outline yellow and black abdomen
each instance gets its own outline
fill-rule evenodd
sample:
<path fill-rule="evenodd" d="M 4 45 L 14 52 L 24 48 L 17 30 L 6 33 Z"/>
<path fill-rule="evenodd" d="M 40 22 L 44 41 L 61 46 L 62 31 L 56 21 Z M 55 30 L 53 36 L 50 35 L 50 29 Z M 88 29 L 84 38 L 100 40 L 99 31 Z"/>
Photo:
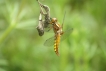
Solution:
<path fill-rule="evenodd" d="M 55 34 L 55 38 L 54 49 L 55 53 L 59 56 L 59 52 L 58 51 L 60 40 L 60 35 L 61 37 L 60 33 L 56 33 L 58 34 Z"/>

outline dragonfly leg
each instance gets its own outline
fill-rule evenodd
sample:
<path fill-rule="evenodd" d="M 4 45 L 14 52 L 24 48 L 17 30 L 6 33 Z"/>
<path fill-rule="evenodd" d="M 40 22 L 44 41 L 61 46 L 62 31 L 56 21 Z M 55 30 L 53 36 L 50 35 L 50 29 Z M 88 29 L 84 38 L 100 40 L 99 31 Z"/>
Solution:
<path fill-rule="evenodd" d="M 47 31 L 47 32 L 51 30 L 53 27 L 51 26 L 47 27 L 49 28 Z"/>

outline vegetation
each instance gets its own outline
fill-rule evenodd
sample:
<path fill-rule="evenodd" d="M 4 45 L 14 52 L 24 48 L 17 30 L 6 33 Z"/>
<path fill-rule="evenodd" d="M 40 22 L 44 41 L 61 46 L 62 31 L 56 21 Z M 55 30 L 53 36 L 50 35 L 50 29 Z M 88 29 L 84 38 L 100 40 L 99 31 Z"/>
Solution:
<path fill-rule="evenodd" d="M 106 9 L 105 4 L 106 6 L 106 0 L 40 0 L 40 2 L 49 6 L 50 8 L 51 17 L 56 17 L 61 24 L 62 22 L 65 10 L 66 11 L 66 15 L 64 23 L 64 31 L 68 29 L 73 28 L 73 32 L 68 36 L 67 37 L 66 35 L 67 39 L 60 43 L 59 49 L 60 55 L 59 57 L 55 54 L 53 46 L 49 47 L 47 47 L 43 45 L 46 39 L 50 38 L 55 34 L 47 32 L 43 35 L 45 36 L 40 37 L 36 29 L 36 25 L 38 25 L 38 21 L 40 10 L 40 8 L 36 0 L 0 0 L 0 71 L 106 71 L 106 24 Z"/>

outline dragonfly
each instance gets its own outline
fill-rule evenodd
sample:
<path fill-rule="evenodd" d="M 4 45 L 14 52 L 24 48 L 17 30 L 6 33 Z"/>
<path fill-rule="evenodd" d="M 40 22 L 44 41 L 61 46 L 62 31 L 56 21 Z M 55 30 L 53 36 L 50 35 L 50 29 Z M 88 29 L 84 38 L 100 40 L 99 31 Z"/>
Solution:
<path fill-rule="evenodd" d="M 52 18 L 51 21 L 50 25 L 51 23 L 52 25 L 52 27 L 55 35 L 52 37 L 46 40 L 44 43 L 45 46 L 49 46 L 49 47 L 53 45 L 54 43 L 54 50 L 57 56 L 59 56 L 59 51 L 58 50 L 60 42 L 61 41 L 63 40 L 72 32 L 73 28 L 66 30 L 68 31 L 63 31 L 63 22 L 62 25 L 60 25 L 56 18 Z M 64 19 L 63 17 L 63 21 L 64 23 Z M 65 15 L 64 16 L 65 18 Z"/>

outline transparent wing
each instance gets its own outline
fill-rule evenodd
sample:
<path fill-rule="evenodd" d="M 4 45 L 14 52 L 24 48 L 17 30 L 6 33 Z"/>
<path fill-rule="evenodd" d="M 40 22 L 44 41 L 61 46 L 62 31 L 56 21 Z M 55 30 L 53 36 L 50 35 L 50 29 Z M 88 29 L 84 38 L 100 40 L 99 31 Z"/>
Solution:
<path fill-rule="evenodd" d="M 73 30 L 73 28 L 71 28 L 65 31 L 64 32 L 62 36 L 61 37 L 61 41 L 65 40 L 72 32 Z"/>
<path fill-rule="evenodd" d="M 68 37 L 72 32 L 73 29 L 71 29 L 73 28 L 69 29 L 63 33 L 63 35 L 61 37 L 61 41 L 62 41 Z M 44 45 L 47 46 L 51 46 L 55 43 L 54 42 L 55 37 L 54 36 L 50 38 L 45 41 Z"/>
<path fill-rule="evenodd" d="M 53 34 L 53 28 L 51 24 L 49 24 L 45 29 L 44 27 L 44 31 L 47 32 L 52 32 Z"/>
<path fill-rule="evenodd" d="M 45 41 L 44 44 L 46 46 L 52 46 L 54 43 L 54 39 L 55 37 L 54 36 L 50 38 Z"/>

